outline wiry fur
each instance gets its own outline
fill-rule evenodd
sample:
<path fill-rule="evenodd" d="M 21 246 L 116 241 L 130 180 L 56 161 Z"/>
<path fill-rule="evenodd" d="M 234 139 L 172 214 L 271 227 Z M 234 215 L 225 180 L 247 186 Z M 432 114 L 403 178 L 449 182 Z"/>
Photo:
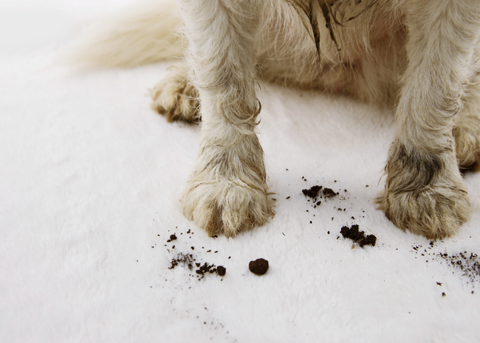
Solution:
<path fill-rule="evenodd" d="M 185 31 L 189 41 L 189 63 L 194 71 L 194 82 L 199 91 L 201 101 L 202 121 L 202 135 L 199 155 L 182 200 L 185 215 L 211 234 L 222 233 L 231 237 L 241 230 L 264 224 L 273 213 L 268 198 L 263 153 L 254 130 L 257 123 L 256 119 L 260 109 L 255 90 L 257 77 L 255 67 L 255 41 L 259 26 L 263 3 L 257 0 L 231 1 L 226 2 L 217 0 L 193 1 L 179 1 L 184 13 Z M 214 35 L 203 34 L 213 30 Z M 214 51 L 215 58 L 211 58 Z"/>
<path fill-rule="evenodd" d="M 407 49 L 409 59 L 407 68 L 402 78 L 402 88 L 396 113 L 398 128 L 397 134 L 390 150 L 386 168 L 386 183 L 384 193 L 377 199 L 379 206 L 398 227 L 434 238 L 441 238 L 455 233 L 463 222 L 470 216 L 471 210 L 467 192 L 463 183 L 456 160 L 455 143 L 452 132 L 454 123 L 454 118 L 463 108 L 464 100 L 470 81 L 477 72 L 478 45 L 480 37 L 480 8 L 475 1 L 444 1 L 440 3 L 432 1 L 420 1 L 406 8 L 406 23 L 410 33 Z"/>
<path fill-rule="evenodd" d="M 480 7 L 476 0 L 340 0 L 178 0 L 183 16 L 187 63 L 176 68 L 153 90 L 154 106 L 170 120 L 190 120 L 198 118 L 198 103 L 193 98 L 198 94 L 203 125 L 200 152 L 182 200 L 185 215 L 211 234 L 220 233 L 232 236 L 242 230 L 265 223 L 273 212 L 268 196 L 262 149 L 254 132 L 260 107 L 254 88 L 258 78 L 292 87 L 315 88 L 330 92 L 351 94 L 359 99 L 396 105 L 397 133 L 390 149 L 386 168 L 385 189 L 376 200 L 379 206 L 398 227 L 433 238 L 441 238 L 454 234 L 471 213 L 468 196 L 458 166 L 467 167 L 478 161 L 480 154 L 480 91 L 478 71 L 480 28 Z M 138 57 L 124 57 L 134 63 L 151 60 L 150 49 L 138 49 Z"/>
<path fill-rule="evenodd" d="M 463 100 L 463 109 L 456 115 L 453 130 L 453 135 L 456 145 L 456 154 L 459 167 L 465 169 L 470 167 L 478 161 L 480 160 L 480 90 L 480 74 L 477 73 L 471 80 Z"/>

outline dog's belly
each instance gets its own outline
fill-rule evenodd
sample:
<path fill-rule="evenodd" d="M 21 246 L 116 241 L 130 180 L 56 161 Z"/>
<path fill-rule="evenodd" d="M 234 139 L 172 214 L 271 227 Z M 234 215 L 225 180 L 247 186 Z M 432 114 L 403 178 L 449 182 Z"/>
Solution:
<path fill-rule="evenodd" d="M 283 0 L 272 0 L 266 8 L 264 24 L 258 40 L 258 57 L 261 75 L 264 80 L 282 84 L 289 87 L 312 88 L 334 93 L 347 93 L 361 100 L 389 102 L 393 100 L 398 89 L 397 80 L 405 65 L 405 41 L 406 33 L 401 15 L 386 8 L 375 8 L 376 12 L 364 18 L 357 18 L 353 24 L 337 28 L 342 39 L 339 51 L 330 36 L 328 29 L 323 25 L 320 34 L 320 57 L 314 42 L 296 13 Z"/>

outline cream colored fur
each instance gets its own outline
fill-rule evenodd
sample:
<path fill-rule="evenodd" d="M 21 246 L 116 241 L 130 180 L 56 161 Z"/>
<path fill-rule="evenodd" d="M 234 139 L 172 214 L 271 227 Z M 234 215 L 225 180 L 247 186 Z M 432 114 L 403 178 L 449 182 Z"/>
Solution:
<path fill-rule="evenodd" d="M 373 6 L 355 19 L 336 25 L 336 45 L 324 16 L 318 16 L 318 31 L 306 24 L 298 5 L 328 4 L 322 0 L 179 0 L 187 45 L 186 62 L 180 62 L 153 91 L 154 108 L 167 115 L 168 120 L 193 120 L 202 117 L 202 137 L 199 155 L 182 199 L 185 215 L 211 234 L 222 233 L 231 237 L 243 230 L 265 223 L 273 213 L 269 199 L 262 150 L 254 131 L 261 106 L 256 96 L 256 85 L 259 78 L 291 87 L 314 88 L 334 93 L 347 93 L 361 100 L 374 101 L 395 105 L 398 130 L 391 147 L 386 167 L 385 189 L 377 200 L 379 207 L 399 228 L 434 238 L 441 238 L 454 234 L 471 213 L 469 200 L 458 167 L 467 167 L 478 161 L 480 153 L 480 90 L 478 84 L 480 25 L 480 7 L 477 0 L 387 0 L 369 1 Z M 175 25 L 169 21 L 158 24 L 167 17 L 177 18 L 175 9 L 166 2 L 155 10 L 158 15 L 157 31 L 145 31 L 145 41 L 159 37 L 168 43 L 160 54 L 148 45 L 129 47 L 132 51 L 124 54 L 117 47 L 127 45 L 139 27 L 147 28 L 153 14 L 139 26 L 128 24 L 136 20 L 126 20 L 119 30 L 130 34 L 110 35 L 114 38 L 107 43 L 104 50 L 86 49 L 83 57 L 102 65 L 129 65 L 148 62 L 177 55 L 171 46 L 182 46 L 171 32 Z M 346 0 L 341 3 L 354 13 L 361 4 L 353 0 Z M 318 37 L 318 53 L 313 36 Z"/>
<path fill-rule="evenodd" d="M 182 23 L 180 10 L 174 1 L 154 1 L 144 0 L 135 3 L 113 14 L 98 21 L 84 31 L 76 42 L 62 55 L 61 60 L 69 64 L 85 67 L 129 67 L 162 61 L 166 59 L 178 58 L 183 56 L 183 37 L 177 32 Z"/>

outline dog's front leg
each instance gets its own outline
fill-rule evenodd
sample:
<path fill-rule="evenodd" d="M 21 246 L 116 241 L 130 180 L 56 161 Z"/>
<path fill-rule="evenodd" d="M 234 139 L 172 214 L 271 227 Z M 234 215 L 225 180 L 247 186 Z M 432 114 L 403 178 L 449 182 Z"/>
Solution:
<path fill-rule="evenodd" d="M 202 134 L 199 154 L 182 199 L 185 216 L 207 231 L 210 235 L 222 233 L 228 236 L 233 236 L 242 230 L 264 224 L 273 213 L 267 195 L 266 175 L 263 158 L 263 152 L 255 132 L 260 105 L 255 94 L 256 77 L 254 40 L 257 33 L 264 0 L 180 0 L 185 22 L 188 42 L 188 60 L 193 72 L 192 81 L 199 91 L 202 120 Z"/>
<path fill-rule="evenodd" d="M 453 119 L 461 108 L 466 86 L 474 73 L 472 60 L 475 45 L 478 44 L 480 24 L 480 7 L 477 0 L 408 0 L 406 4 L 406 18 L 409 36 L 407 45 L 408 65 L 402 81 L 403 85 L 396 114 L 398 129 L 396 137 L 390 149 L 386 169 L 387 176 L 384 193 L 377 199 L 379 206 L 398 227 L 432 238 L 442 238 L 455 233 L 461 224 L 468 219 L 471 209 L 468 196 L 457 165 L 455 153 L 455 143 L 452 135 Z"/>

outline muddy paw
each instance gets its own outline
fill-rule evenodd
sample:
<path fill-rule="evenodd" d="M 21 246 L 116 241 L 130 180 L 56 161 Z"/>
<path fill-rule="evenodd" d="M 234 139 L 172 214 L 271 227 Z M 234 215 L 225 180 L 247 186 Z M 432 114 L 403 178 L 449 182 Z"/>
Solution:
<path fill-rule="evenodd" d="M 384 192 L 380 194 L 376 201 L 380 210 L 384 211 L 387 217 L 398 227 L 426 237 L 432 239 L 441 239 L 452 235 L 457 232 L 461 224 L 468 220 L 471 214 L 471 208 L 467 192 L 460 175 L 453 153 L 444 156 L 431 154 L 427 155 L 418 153 L 412 150 L 408 151 L 402 144 L 394 143 L 391 148 L 386 168 L 387 176 Z"/>
<path fill-rule="evenodd" d="M 454 127 L 452 132 L 456 143 L 456 154 L 459 167 L 465 169 L 470 167 L 480 160 L 480 121 L 477 117 L 467 118 L 461 118 L 458 123 Z"/>
<path fill-rule="evenodd" d="M 430 239 L 442 239 L 458 232 L 459 226 L 469 218 L 471 211 L 468 196 L 464 189 L 455 190 L 438 187 L 432 187 L 417 191 L 394 192 L 384 191 L 377 200 L 379 207 L 396 226 L 404 230 L 408 230 L 416 234 L 422 235 Z"/>
<path fill-rule="evenodd" d="M 182 199 L 183 210 L 186 218 L 195 222 L 196 225 L 207 231 L 210 236 L 217 234 L 223 234 L 228 237 L 233 237 L 238 233 L 266 223 L 273 216 L 272 203 L 265 190 L 251 188 L 244 184 L 240 185 L 230 181 L 226 180 L 219 181 L 215 180 L 203 180 L 190 184 Z"/>
<path fill-rule="evenodd" d="M 200 154 L 188 181 L 187 186 L 181 201 L 186 218 L 194 221 L 196 225 L 206 230 L 210 235 L 223 234 L 229 237 L 234 236 L 241 231 L 265 224 L 273 215 L 273 202 L 269 196 L 263 159 L 263 151 L 256 135 L 247 135 L 238 139 L 235 144 L 224 146 L 206 139 L 201 143 Z"/>
<path fill-rule="evenodd" d="M 194 122 L 200 120 L 198 93 L 197 89 L 188 81 L 186 66 L 181 65 L 177 65 L 170 68 L 167 75 L 151 90 L 151 94 L 153 101 L 151 105 L 152 109 L 165 116 L 168 122 L 172 122 L 178 120 L 190 122 Z"/>

